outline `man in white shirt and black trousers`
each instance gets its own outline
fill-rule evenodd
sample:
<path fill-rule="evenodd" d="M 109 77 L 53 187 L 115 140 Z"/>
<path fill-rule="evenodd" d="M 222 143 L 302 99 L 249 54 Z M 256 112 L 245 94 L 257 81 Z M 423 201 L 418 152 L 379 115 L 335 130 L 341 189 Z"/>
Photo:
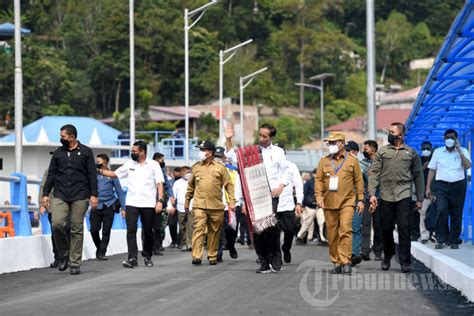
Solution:
<path fill-rule="evenodd" d="M 278 208 L 276 213 L 280 229 L 284 232 L 284 241 L 281 248 L 283 252 L 283 258 L 285 263 L 291 263 L 291 252 L 290 252 L 293 240 L 296 233 L 296 220 L 295 213 L 301 216 L 302 210 L 302 203 L 304 195 L 303 192 L 303 183 L 299 169 L 293 162 L 287 160 L 288 168 L 288 177 L 290 184 L 285 187 L 279 198 Z M 286 155 L 285 146 L 282 142 L 276 142 L 274 145 L 283 149 Z M 296 205 L 295 202 L 295 197 L 296 199 Z"/>
<path fill-rule="evenodd" d="M 435 249 L 443 249 L 449 245 L 451 249 L 458 249 L 460 241 L 459 239 L 461 231 L 463 210 L 466 192 L 466 169 L 471 168 L 471 163 L 468 150 L 459 144 L 457 131 L 449 129 L 444 132 L 445 147 L 441 147 L 435 150 L 428 166 L 429 171 L 426 189 L 426 197 L 436 200 L 438 218 L 436 228 L 436 235 L 437 243 Z M 431 191 L 431 183 L 436 174 L 435 182 L 433 188 L 433 194 Z M 448 215 L 450 219 L 448 228 Z"/>
<path fill-rule="evenodd" d="M 273 211 L 276 213 L 278 208 L 279 198 L 284 189 L 289 183 L 288 166 L 284 151 L 271 143 L 277 133 L 276 128 L 270 124 L 262 124 L 259 130 L 259 143 L 262 156 L 266 171 L 269 184 L 271 190 Z M 255 272 L 260 273 L 268 273 L 281 271 L 280 230 L 276 227 L 270 227 L 260 234 L 254 234 L 254 240 L 255 248 L 261 267 Z M 232 161 L 237 161 L 235 152 L 233 149 L 232 138 L 234 134 L 232 124 L 227 124 L 225 132 L 226 142 L 226 157 Z"/>
<path fill-rule="evenodd" d="M 163 189 L 164 177 L 159 163 L 147 157 L 147 144 L 142 141 L 138 141 L 133 144 L 131 152 L 131 159 L 114 171 L 99 169 L 99 173 L 105 176 L 122 179 L 127 179 L 127 191 L 125 211 L 122 211 L 122 216 L 126 217 L 127 231 L 128 259 L 123 262 L 123 266 L 127 268 L 133 268 L 138 266 L 137 256 L 138 252 L 136 237 L 138 216 L 140 216 L 144 238 L 142 255 L 144 259 L 145 266 L 150 267 L 154 266 L 151 258 L 153 254 L 153 232 L 154 214 L 162 212 L 164 203 L 163 194 Z"/>

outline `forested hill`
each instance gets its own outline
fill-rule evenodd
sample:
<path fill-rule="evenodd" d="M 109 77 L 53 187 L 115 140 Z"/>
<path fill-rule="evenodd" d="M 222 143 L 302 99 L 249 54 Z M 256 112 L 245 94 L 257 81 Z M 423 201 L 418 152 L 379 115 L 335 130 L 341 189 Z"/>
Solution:
<path fill-rule="evenodd" d="M 277 108 L 299 105 L 299 90 L 293 84 L 301 79 L 324 72 L 336 73 L 336 78 L 328 80 L 326 95 L 327 123 L 335 123 L 364 112 L 365 104 L 365 0 L 223 0 L 206 12 L 202 19 L 190 32 L 190 92 L 191 104 L 203 103 L 218 98 L 218 51 L 251 38 L 255 43 L 240 51 L 225 67 L 225 96 L 238 97 L 238 77 L 268 65 L 269 71 L 263 74 L 246 89 L 246 101 L 254 103 L 262 103 Z M 116 111 L 123 112 L 129 105 L 129 31 L 128 0 L 22 0 L 23 26 L 31 30 L 32 34 L 24 38 L 23 58 L 25 119 L 27 123 L 44 114 L 72 114 L 105 117 Z M 137 106 L 143 108 L 150 104 L 169 105 L 180 105 L 184 103 L 184 85 L 183 14 L 184 8 L 194 9 L 208 1 L 164 0 L 137 0 L 135 9 L 136 77 Z M 416 74 L 410 73 L 406 63 L 412 59 L 435 56 L 454 18 L 465 2 L 461 0 L 375 0 L 377 68 L 377 81 L 386 85 L 397 83 L 410 87 L 416 85 Z M 14 41 L 9 41 L 11 48 L 0 46 L 0 112 L 3 118 L 7 111 L 13 112 L 14 56 Z M 13 0 L 0 0 L 0 23 L 13 22 Z M 319 95 L 313 91 L 307 91 L 305 97 L 307 108 L 319 103 Z M 312 126 L 316 132 L 318 128 L 317 112 Z"/>

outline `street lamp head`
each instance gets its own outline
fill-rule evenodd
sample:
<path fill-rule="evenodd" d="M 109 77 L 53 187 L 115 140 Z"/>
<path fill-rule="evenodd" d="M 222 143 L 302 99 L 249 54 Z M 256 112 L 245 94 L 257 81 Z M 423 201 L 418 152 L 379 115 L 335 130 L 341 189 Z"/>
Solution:
<path fill-rule="evenodd" d="M 333 73 L 323 73 L 321 74 L 320 74 L 313 76 L 308 79 L 313 80 L 325 80 L 327 78 L 331 77 L 335 77 L 335 74 Z"/>

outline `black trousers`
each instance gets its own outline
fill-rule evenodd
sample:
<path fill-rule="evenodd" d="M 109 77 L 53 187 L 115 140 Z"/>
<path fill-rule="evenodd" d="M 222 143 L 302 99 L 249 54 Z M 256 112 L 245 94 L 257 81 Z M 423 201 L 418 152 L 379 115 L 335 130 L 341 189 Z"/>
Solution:
<path fill-rule="evenodd" d="M 366 199 L 364 204 L 364 208 L 362 224 L 362 232 L 361 253 L 369 257 L 371 250 L 370 246 L 371 234 L 371 228 L 373 227 L 374 232 L 373 249 L 375 255 L 381 255 L 383 250 L 382 229 L 381 225 L 380 212 L 378 207 L 373 214 L 369 212 L 369 208 L 370 204 L 368 199 Z"/>
<path fill-rule="evenodd" d="M 411 204 L 410 221 L 410 226 L 411 238 L 416 240 L 421 236 L 419 226 L 420 228 L 420 214 L 417 209 L 415 211 L 416 202 L 412 200 Z"/>
<path fill-rule="evenodd" d="M 282 246 L 282 250 L 287 251 L 285 250 L 290 250 L 292 245 L 293 239 L 297 230 L 296 224 L 295 211 L 293 210 L 291 211 L 277 212 L 278 226 L 280 232 L 283 231 L 284 235 L 284 241 Z M 280 254 L 281 256 L 281 251 Z"/>
<path fill-rule="evenodd" d="M 240 206 L 236 211 L 236 215 L 238 219 L 238 223 L 237 230 L 238 230 L 240 235 L 239 239 L 243 242 L 246 240 L 248 246 L 249 245 L 251 244 L 251 240 L 249 228 L 248 220 L 246 215 L 242 213 L 242 209 Z"/>
<path fill-rule="evenodd" d="M 91 226 L 90 231 L 92 238 L 97 250 L 96 253 L 97 256 L 105 256 L 110 239 L 111 230 L 115 213 L 114 212 L 113 205 L 109 207 L 104 205 L 104 208 L 100 210 L 97 209 L 91 210 L 90 217 L 90 222 Z M 102 240 L 100 237 L 100 231 L 102 227 Z"/>
<path fill-rule="evenodd" d="M 158 251 L 162 245 L 162 240 L 163 242 L 164 237 L 162 233 L 163 214 L 162 212 L 158 214 L 154 213 L 153 226 L 153 249 L 154 251 Z"/>
<path fill-rule="evenodd" d="M 221 229 L 219 244 L 218 249 L 218 256 L 222 256 L 223 252 L 224 245 L 230 250 L 235 248 L 235 243 L 237 236 L 237 225 L 235 230 L 228 224 L 229 222 L 229 214 L 227 210 L 225 210 L 224 215 L 223 229 Z M 239 219 L 239 215 L 241 212 L 241 207 L 237 205 L 236 210 L 236 220 L 238 224 Z"/>
<path fill-rule="evenodd" d="M 280 240 L 280 230 L 276 227 L 270 227 L 260 234 L 254 234 L 254 239 L 255 249 L 261 265 L 263 266 L 267 266 L 270 264 L 275 268 L 280 268 L 282 263 L 281 261 Z M 274 214 L 276 212 L 278 205 L 278 198 L 273 198 L 272 203 Z"/>
<path fill-rule="evenodd" d="M 393 233 L 396 223 L 397 227 L 399 240 L 399 264 L 411 264 L 411 249 L 410 226 L 410 213 L 412 210 L 411 197 L 395 202 L 390 202 L 381 200 L 380 207 L 379 206 L 381 218 L 383 243 L 383 249 L 385 257 L 392 257 L 395 253 L 395 245 Z"/>
<path fill-rule="evenodd" d="M 174 214 L 169 216 L 168 219 L 168 224 L 171 240 L 172 238 L 172 243 L 177 244 L 178 244 L 179 240 L 178 235 L 178 215 L 176 211 Z"/>
<path fill-rule="evenodd" d="M 466 192 L 466 180 L 461 180 L 461 181 L 450 183 L 440 181 L 436 181 L 433 188 L 436 199 L 437 210 L 438 218 L 436 228 L 436 238 L 439 243 L 444 243 L 457 244 L 460 236 L 462 225 L 462 217 Z"/>
<path fill-rule="evenodd" d="M 153 222 L 154 218 L 155 210 L 154 208 L 139 208 L 131 206 L 126 206 L 126 213 L 127 235 L 128 257 L 129 259 L 133 258 L 137 259 L 138 255 L 138 250 L 136 238 L 137 226 L 138 218 L 140 217 L 142 225 L 142 231 L 144 232 L 142 256 L 147 257 L 151 257 L 153 253 Z"/>

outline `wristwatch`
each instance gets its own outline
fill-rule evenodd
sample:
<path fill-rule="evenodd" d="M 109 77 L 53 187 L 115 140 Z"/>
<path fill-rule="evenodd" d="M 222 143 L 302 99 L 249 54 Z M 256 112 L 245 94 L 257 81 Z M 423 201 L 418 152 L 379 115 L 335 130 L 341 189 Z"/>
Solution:
<path fill-rule="evenodd" d="M 162 197 L 160 200 L 159 198 L 157 202 L 161 202 L 163 205 L 165 202 L 165 201 Z"/>

